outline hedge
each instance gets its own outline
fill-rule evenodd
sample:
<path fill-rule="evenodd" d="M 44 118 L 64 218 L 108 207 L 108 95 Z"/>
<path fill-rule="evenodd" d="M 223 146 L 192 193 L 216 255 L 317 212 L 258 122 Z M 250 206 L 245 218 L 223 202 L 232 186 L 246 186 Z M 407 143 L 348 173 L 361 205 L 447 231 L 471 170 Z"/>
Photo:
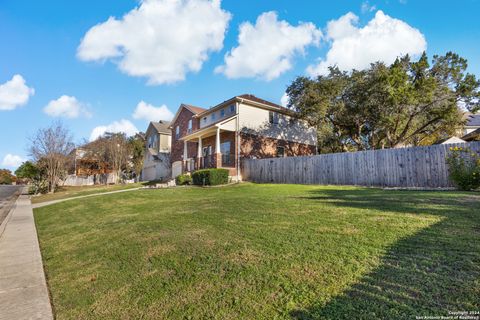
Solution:
<path fill-rule="evenodd" d="M 188 174 L 182 174 L 176 177 L 176 185 L 190 185 L 192 182 L 192 177 Z"/>
<path fill-rule="evenodd" d="M 218 169 L 206 169 L 198 170 L 192 173 L 193 184 L 198 185 L 219 185 L 228 183 L 228 177 L 229 171 L 226 169 L 222 169 L 216 168 Z"/>

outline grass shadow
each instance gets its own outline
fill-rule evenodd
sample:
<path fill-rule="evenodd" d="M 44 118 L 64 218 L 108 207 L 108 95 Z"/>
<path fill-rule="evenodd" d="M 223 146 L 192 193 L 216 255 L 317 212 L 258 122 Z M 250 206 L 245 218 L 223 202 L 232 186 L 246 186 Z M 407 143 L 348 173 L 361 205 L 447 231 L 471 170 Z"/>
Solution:
<path fill-rule="evenodd" d="M 362 190 L 322 190 L 317 192 L 313 191 L 309 199 L 316 201 L 325 201 L 336 206 L 385 211 L 404 214 L 429 214 L 440 215 L 444 218 L 439 222 L 409 237 L 397 242 L 388 249 L 378 268 L 366 275 L 358 282 L 352 285 L 340 295 L 325 303 L 314 304 L 305 309 L 292 311 L 290 315 L 295 319 L 413 319 L 417 316 L 432 316 L 447 315 L 449 311 L 472 311 L 480 309 L 480 202 L 477 194 L 463 194 L 432 192 L 412 193 L 404 191 L 383 191 L 373 192 L 369 190 L 362 195 Z"/>

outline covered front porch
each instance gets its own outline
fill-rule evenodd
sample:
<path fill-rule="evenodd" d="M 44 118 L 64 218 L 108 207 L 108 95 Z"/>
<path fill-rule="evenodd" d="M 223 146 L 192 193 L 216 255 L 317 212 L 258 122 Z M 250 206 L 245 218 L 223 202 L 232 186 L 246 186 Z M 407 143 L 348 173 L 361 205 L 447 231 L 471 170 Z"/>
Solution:
<path fill-rule="evenodd" d="M 183 164 L 183 172 L 191 172 L 198 169 L 215 168 L 225 168 L 229 170 L 231 176 L 237 176 L 237 139 L 234 123 L 231 124 L 227 123 L 216 125 L 201 129 L 180 139 L 184 141 Z"/>

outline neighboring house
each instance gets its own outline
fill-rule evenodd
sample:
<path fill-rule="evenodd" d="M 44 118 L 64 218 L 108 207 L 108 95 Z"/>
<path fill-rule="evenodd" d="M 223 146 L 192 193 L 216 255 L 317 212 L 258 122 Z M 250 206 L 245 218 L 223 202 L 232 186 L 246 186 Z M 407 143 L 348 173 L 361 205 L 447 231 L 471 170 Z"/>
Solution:
<path fill-rule="evenodd" d="M 439 141 L 434 144 L 450 144 L 465 143 L 465 140 L 462 139 L 457 137 L 451 137 Z"/>
<path fill-rule="evenodd" d="M 317 153 L 317 137 L 315 128 L 307 126 L 305 122 L 294 117 L 294 112 L 274 103 L 263 100 L 251 95 L 239 95 L 208 109 L 182 104 L 171 123 L 172 137 L 172 148 L 171 157 L 173 177 L 185 172 L 189 172 L 203 168 L 228 168 L 232 179 L 241 179 L 241 158 L 259 158 L 312 155 Z"/>
<path fill-rule="evenodd" d="M 159 122 L 150 122 L 146 132 L 146 140 L 144 162 L 142 171 L 141 180 L 146 181 L 158 180 L 163 181 L 171 178 L 171 165 L 170 161 L 171 143 L 171 137 L 170 122 L 160 120 Z"/>
<path fill-rule="evenodd" d="M 475 141 L 480 141 L 480 128 L 479 128 L 475 130 L 470 132 L 461 138 L 464 140 L 468 142 Z"/>
<path fill-rule="evenodd" d="M 475 114 L 467 113 L 466 116 L 466 126 L 465 124 L 463 135 L 466 135 L 478 129 L 480 129 L 480 114 Z"/>
<path fill-rule="evenodd" d="M 95 145 L 98 141 L 94 141 L 74 149 L 69 156 L 71 161 L 69 163 L 68 174 L 65 178 L 62 184 L 64 186 L 77 186 L 116 183 L 116 175 L 108 164 L 102 160 L 102 157 L 95 152 Z"/>
<path fill-rule="evenodd" d="M 73 167 L 70 173 L 74 174 L 76 176 L 91 176 L 105 174 L 109 174 L 113 172 L 113 171 L 106 162 L 102 161 L 100 156 L 91 151 L 89 147 L 93 142 L 80 147 L 74 149 L 70 155 L 73 157 Z"/>
<path fill-rule="evenodd" d="M 463 119 L 465 124 L 463 128 L 456 131 L 456 133 L 454 136 L 437 141 L 435 144 L 445 144 L 462 143 L 477 140 L 478 138 L 478 132 L 480 132 L 480 114 L 473 114 L 466 111 L 463 115 Z M 474 133 L 477 132 L 477 134 Z"/>

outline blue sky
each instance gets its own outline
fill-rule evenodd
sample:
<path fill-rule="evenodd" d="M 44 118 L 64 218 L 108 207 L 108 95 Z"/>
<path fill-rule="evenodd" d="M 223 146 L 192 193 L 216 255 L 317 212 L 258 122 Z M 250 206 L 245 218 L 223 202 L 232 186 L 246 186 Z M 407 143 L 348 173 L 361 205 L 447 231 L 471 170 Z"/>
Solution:
<path fill-rule="evenodd" d="M 55 0 L 0 0 L 0 117 L 1 121 L 0 148 L 0 167 L 15 168 L 19 160 L 28 158 L 28 139 L 38 128 L 47 126 L 56 120 L 62 120 L 71 130 L 77 143 L 110 128 L 145 131 L 150 115 L 171 116 L 182 102 L 209 107 L 238 94 L 249 93 L 279 103 L 287 86 L 296 76 L 319 74 L 331 62 L 347 68 L 351 66 L 359 68 L 369 60 L 390 59 L 396 54 L 407 53 L 416 54 L 425 48 L 429 56 L 453 50 L 469 60 L 469 71 L 480 77 L 480 26 L 478 22 L 479 0 L 439 1 L 387 0 L 372 1 L 250 0 L 225 0 L 214 3 L 207 0 L 148 0 L 144 1 L 92 0 L 73 1 Z M 121 17 L 135 9 L 137 14 L 127 23 Z M 106 24 L 110 16 L 115 19 Z M 238 39 L 241 32 L 243 41 Z"/>

